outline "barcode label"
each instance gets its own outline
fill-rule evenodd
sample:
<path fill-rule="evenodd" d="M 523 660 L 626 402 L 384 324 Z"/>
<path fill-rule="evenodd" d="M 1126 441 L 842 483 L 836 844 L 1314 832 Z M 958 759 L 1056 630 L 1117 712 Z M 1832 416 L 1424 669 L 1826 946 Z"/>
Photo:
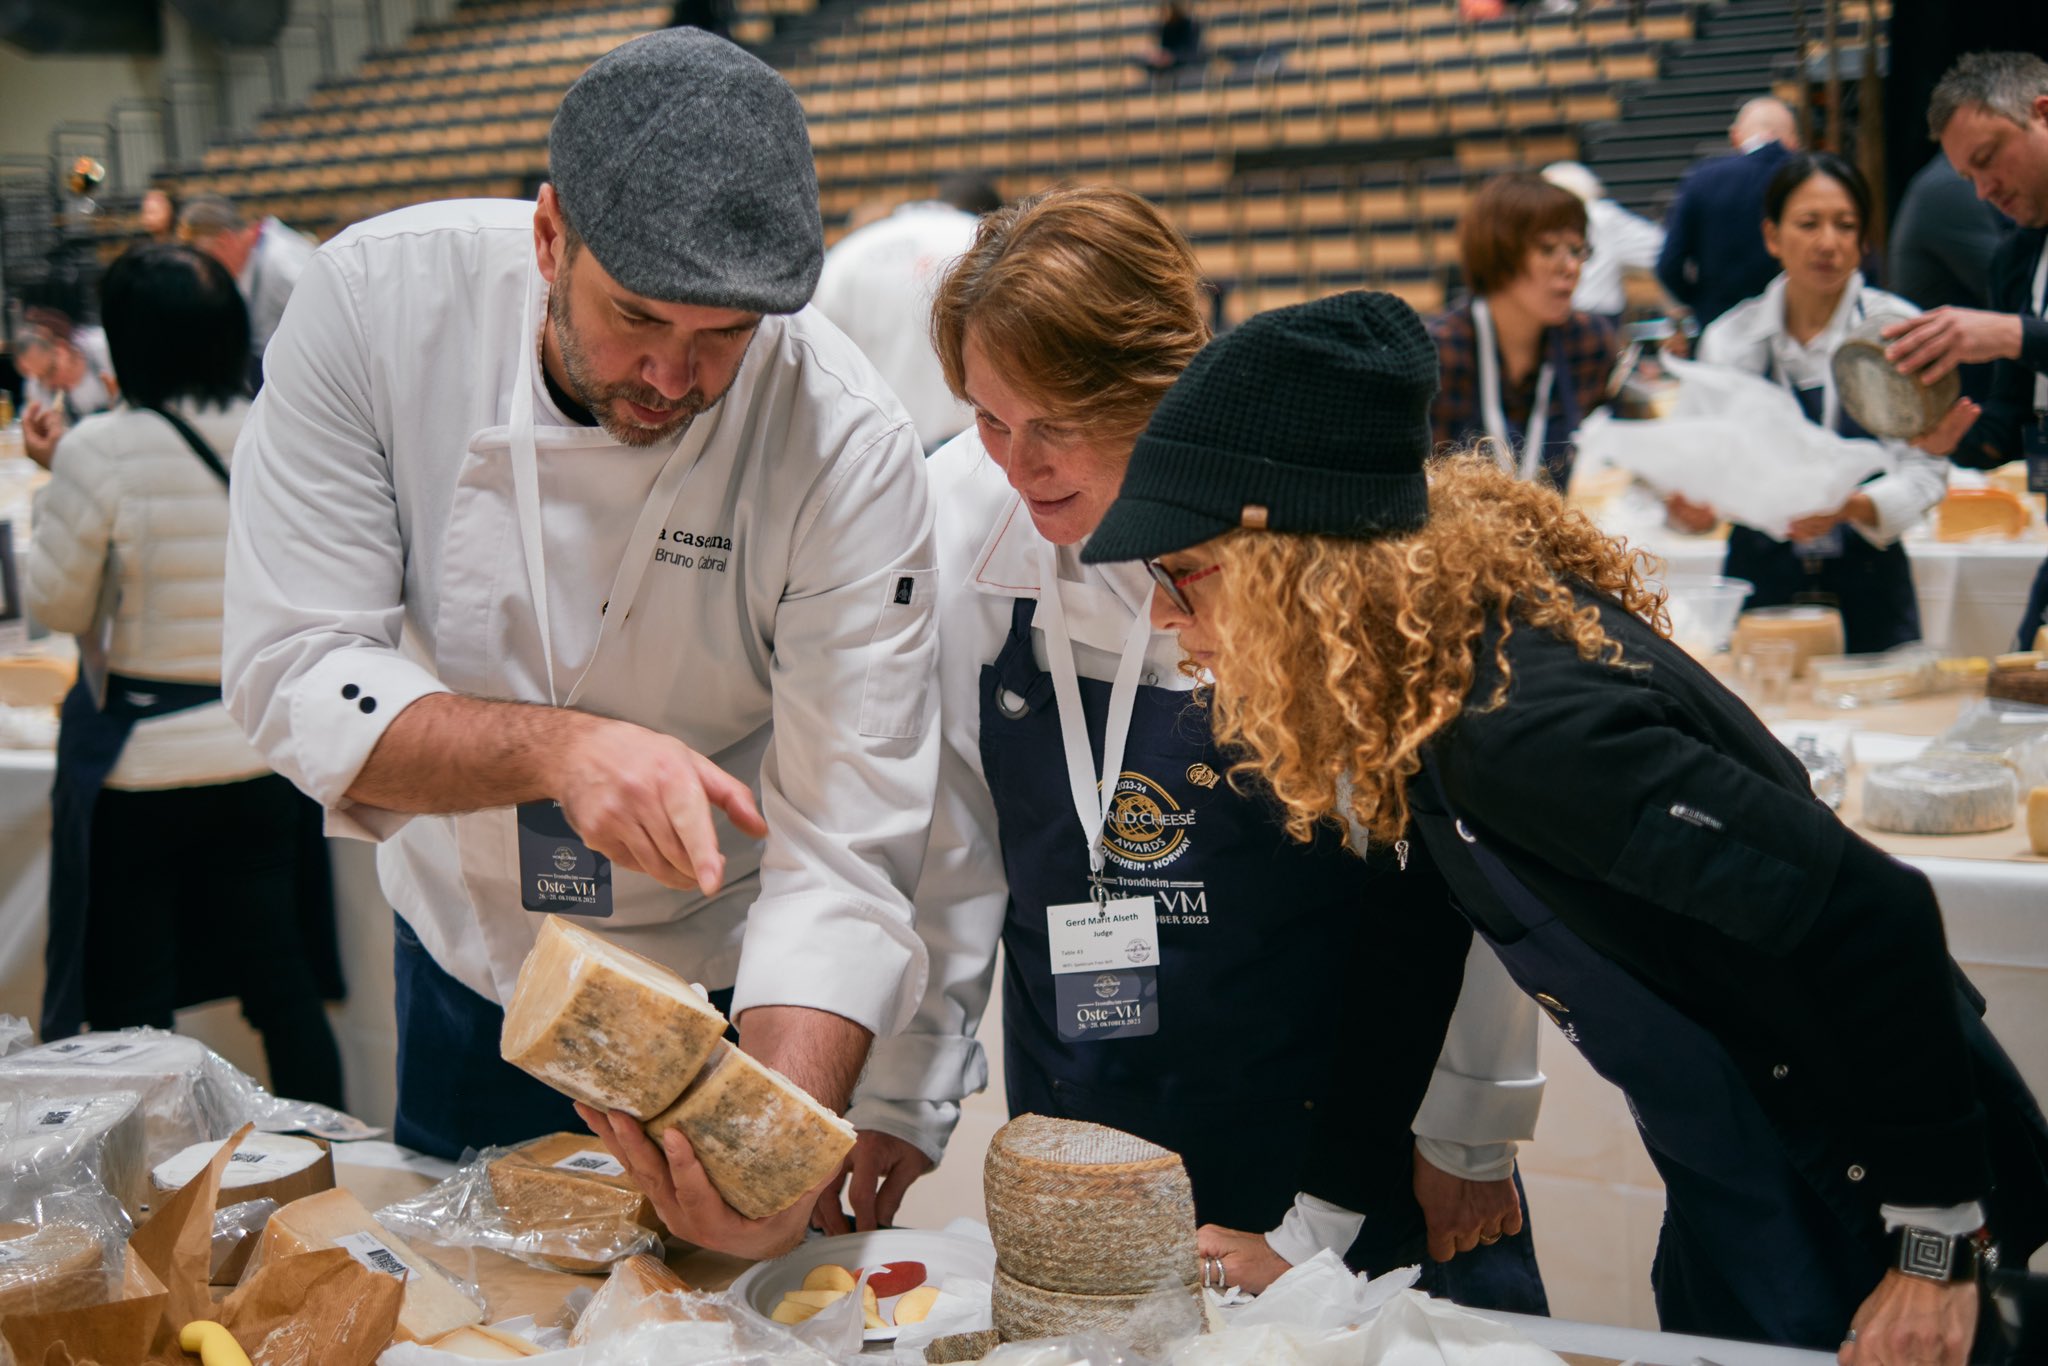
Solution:
<path fill-rule="evenodd" d="M 36 1123 L 37 1127 L 53 1128 L 65 1126 L 78 1114 L 81 1107 L 71 1107 L 69 1108 L 55 1108 L 43 1112 Z"/>
<path fill-rule="evenodd" d="M 570 1156 L 554 1164 L 556 1169 L 587 1174 L 612 1177 L 623 1176 L 625 1172 L 623 1165 L 606 1152 L 585 1152 Z"/>
<path fill-rule="evenodd" d="M 11 1244 L 0 1243 L 0 1265 L 9 1265 L 26 1259 L 28 1253 Z"/>
<path fill-rule="evenodd" d="M 261 1152 L 239 1150 L 230 1155 L 230 1164 L 256 1165 L 265 1163 L 271 1159 L 272 1154 Z"/>
<path fill-rule="evenodd" d="M 338 1236 L 335 1241 L 357 1261 L 368 1269 L 404 1279 L 409 1273 L 409 1267 L 394 1251 L 371 1234 L 358 1232 Z"/>

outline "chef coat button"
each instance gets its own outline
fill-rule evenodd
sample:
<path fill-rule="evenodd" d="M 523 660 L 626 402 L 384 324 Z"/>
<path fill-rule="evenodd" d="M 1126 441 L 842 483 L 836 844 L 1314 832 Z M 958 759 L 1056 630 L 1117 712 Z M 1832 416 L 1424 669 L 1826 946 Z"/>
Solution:
<path fill-rule="evenodd" d="M 375 697 L 362 697 L 358 704 L 361 712 L 365 714 L 369 714 L 375 711 L 377 703 Z"/>
<path fill-rule="evenodd" d="M 341 689 L 341 695 L 344 700 L 354 700 L 359 694 L 360 690 L 357 685 L 352 683 L 344 685 Z"/>
<path fill-rule="evenodd" d="M 1772 1069 L 1772 1077 L 1777 1080 L 1784 1080 L 1789 1074 L 1789 1068 L 1786 1064 L 1778 1063 Z"/>
<path fill-rule="evenodd" d="M 1148 686 L 1157 686 L 1159 675 L 1155 672 L 1147 672 L 1144 676 L 1144 683 Z"/>
<path fill-rule="evenodd" d="M 1852 1182 L 1860 1182 L 1866 1177 L 1866 1169 L 1861 1164 L 1853 1164 L 1847 1169 L 1846 1176 Z"/>

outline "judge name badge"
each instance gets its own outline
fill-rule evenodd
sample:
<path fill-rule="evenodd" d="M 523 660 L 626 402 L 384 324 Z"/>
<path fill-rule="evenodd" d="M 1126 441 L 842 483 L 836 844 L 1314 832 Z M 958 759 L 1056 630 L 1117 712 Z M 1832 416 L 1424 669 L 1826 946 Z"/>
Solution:
<path fill-rule="evenodd" d="M 2026 463 L 2028 491 L 2048 495 L 2048 412 L 2036 410 L 2022 425 L 2022 452 Z"/>
<path fill-rule="evenodd" d="M 612 868 L 610 859 L 590 849 L 573 831 L 557 801 L 545 799 L 521 804 L 516 809 L 521 901 L 527 911 L 602 918 L 612 916 Z"/>
<path fill-rule="evenodd" d="M 1158 931 L 1154 899 L 1150 895 L 1048 906 L 1048 928 L 1059 1037 L 1065 1042 L 1089 1042 L 1151 1035 L 1158 1031 Z"/>

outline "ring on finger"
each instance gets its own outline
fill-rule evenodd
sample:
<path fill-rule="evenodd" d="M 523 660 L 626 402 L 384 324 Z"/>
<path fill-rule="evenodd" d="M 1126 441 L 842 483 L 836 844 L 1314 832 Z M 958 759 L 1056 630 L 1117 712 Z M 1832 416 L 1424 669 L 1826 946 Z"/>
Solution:
<path fill-rule="evenodd" d="M 1479 1239 L 1480 1244 L 1490 1246 L 1498 1243 L 1501 1239 L 1502 1235 L 1498 1232 L 1491 1235 L 1482 1235 Z"/>

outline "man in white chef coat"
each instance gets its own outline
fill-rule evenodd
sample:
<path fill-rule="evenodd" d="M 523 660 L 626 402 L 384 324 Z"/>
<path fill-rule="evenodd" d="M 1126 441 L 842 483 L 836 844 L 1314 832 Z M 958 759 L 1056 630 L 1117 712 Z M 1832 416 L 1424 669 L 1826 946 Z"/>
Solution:
<path fill-rule="evenodd" d="M 807 304 L 823 255 L 815 176 L 800 105 L 780 76 L 735 46 L 694 29 L 637 38 L 594 64 L 565 96 L 550 136 L 552 181 L 537 202 L 465 201 L 417 206 L 354 226 L 323 247 L 302 278 L 269 353 L 269 378 L 235 454 L 224 667 L 229 707 L 275 767 L 328 807 L 332 829 L 379 841 L 380 880 L 398 915 L 399 1142 L 444 1155 L 578 1124 L 568 1101 L 498 1060 L 501 1013 L 545 910 L 569 915 L 715 989 L 747 1049 L 833 1107 L 844 1108 L 873 1036 L 898 1030 L 921 999 L 927 963 L 907 903 L 924 850 L 935 781 L 932 510 L 914 426 L 865 358 Z M 745 1220 L 720 1200 L 683 1142 L 655 1149 L 630 1117 L 585 1111 L 679 1237 L 747 1256 L 773 1255 L 800 1239 L 812 1199 L 764 1221 Z"/>

